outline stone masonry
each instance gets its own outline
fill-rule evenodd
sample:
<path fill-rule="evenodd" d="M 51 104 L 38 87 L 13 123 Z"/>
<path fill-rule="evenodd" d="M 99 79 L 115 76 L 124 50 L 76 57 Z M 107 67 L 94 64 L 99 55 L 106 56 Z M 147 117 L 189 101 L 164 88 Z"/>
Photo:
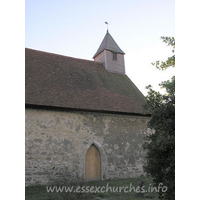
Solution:
<path fill-rule="evenodd" d="M 47 184 L 48 180 L 47 171 L 55 174 L 60 168 L 64 168 L 70 172 L 76 174 L 80 179 L 84 179 L 85 173 L 85 156 L 88 149 L 93 143 L 99 150 L 101 158 L 101 179 L 120 178 L 125 178 L 136 177 L 143 174 L 143 167 L 145 153 L 142 147 L 143 137 L 152 132 L 147 127 L 147 123 L 150 117 L 128 115 L 90 112 L 50 110 L 26 108 L 26 138 L 26 185 L 37 184 Z"/>

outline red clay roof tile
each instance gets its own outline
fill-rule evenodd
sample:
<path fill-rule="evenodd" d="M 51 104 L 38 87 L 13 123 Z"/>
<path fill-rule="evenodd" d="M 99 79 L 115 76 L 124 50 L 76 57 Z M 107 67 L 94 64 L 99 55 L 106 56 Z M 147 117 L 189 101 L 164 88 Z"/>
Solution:
<path fill-rule="evenodd" d="M 26 48 L 25 54 L 26 76 L 26 96 L 25 103 L 28 104 L 69 108 L 80 109 L 115 112 L 136 113 L 140 114 L 142 111 L 142 106 L 144 103 L 144 96 L 126 75 L 119 74 L 108 72 L 101 63 L 64 56 L 30 49 Z"/>

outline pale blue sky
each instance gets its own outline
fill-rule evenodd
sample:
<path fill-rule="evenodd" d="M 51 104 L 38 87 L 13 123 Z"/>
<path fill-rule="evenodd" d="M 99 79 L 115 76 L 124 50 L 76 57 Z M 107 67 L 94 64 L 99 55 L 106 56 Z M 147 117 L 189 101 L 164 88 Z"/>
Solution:
<path fill-rule="evenodd" d="M 133 0 L 129 1 L 125 0 L 118 1 L 108 0 L 106 1 L 68 0 L 26 0 L 25 12 L 25 46 L 31 48 L 86 59 L 91 59 L 99 46 L 106 32 L 106 26 L 103 22 L 107 21 L 111 24 L 109 28 L 110 33 L 125 53 L 125 62 L 127 74 L 145 95 L 146 90 L 143 88 L 149 84 L 156 85 L 163 80 L 169 79 L 175 70 L 160 72 L 150 63 L 158 59 L 164 59 L 168 57 L 171 49 L 161 42 L 160 36 L 174 36 L 175 32 L 175 0 Z M 198 71 L 199 65 L 199 52 L 200 40 L 198 39 L 200 34 L 199 23 L 199 10 L 198 1 L 194 0 L 188 1 L 176 0 L 176 84 L 176 155 L 179 154 L 176 158 L 177 169 L 176 174 L 176 192 L 178 199 L 194 199 L 198 195 L 198 177 L 197 172 L 200 167 L 200 164 L 197 158 L 199 150 L 199 139 L 197 138 L 199 127 L 199 117 L 197 116 L 200 112 L 199 99 L 199 75 Z M 10 185 L 10 180 L 6 175 L 12 171 L 13 161 L 7 159 L 13 157 L 13 153 L 19 158 L 21 165 L 16 165 L 16 170 L 20 173 L 15 173 L 15 178 L 18 182 L 17 187 L 12 188 L 13 193 L 10 193 L 10 187 L 4 187 L 4 193 L 12 194 L 24 197 L 24 192 L 22 188 L 24 185 L 24 134 L 15 134 L 24 132 L 24 98 L 24 24 L 24 1 L 9 0 L 11 1 L 1 1 L 1 35 L 1 92 L 5 98 L 1 98 L 1 105 L 3 105 L 3 120 L 1 129 L 4 130 L 2 136 L 2 141 L 9 141 L 9 145 L 14 147 L 1 155 L 9 162 L 2 166 L 2 171 L 8 171 L 3 178 L 4 185 Z M 187 182 L 194 182 L 194 184 L 182 192 L 186 184 L 182 180 L 183 173 L 191 167 L 191 161 L 193 164 Z M 185 155 L 188 155 L 190 162 L 185 162 Z M 11 112 L 12 114 L 12 127 L 10 122 Z M 192 120 L 188 120 L 188 116 L 193 116 Z M 5 150 L 7 146 L 2 145 L 2 149 Z M 184 148 L 187 142 L 188 148 Z M 11 107 L 13 103 L 17 106 Z M 13 148 L 18 151 L 13 152 Z M 196 178 L 192 180 L 191 177 Z"/>
<path fill-rule="evenodd" d="M 55 53 L 73 57 L 91 60 L 98 48 L 106 33 L 107 28 L 105 21 L 109 22 L 109 31 L 119 46 L 125 53 L 125 61 L 126 73 L 142 92 L 146 94 L 145 86 L 151 84 L 158 90 L 157 84 L 164 80 L 169 79 L 174 73 L 174 69 L 163 72 L 159 71 L 150 64 L 159 59 L 166 59 L 171 53 L 171 48 L 166 46 L 160 39 L 160 36 L 175 36 L 175 0 L 126 0 L 122 1 L 114 0 L 100 0 L 102 1 L 86 0 L 82 1 L 78 0 L 26 0 L 25 5 L 25 47 Z"/>

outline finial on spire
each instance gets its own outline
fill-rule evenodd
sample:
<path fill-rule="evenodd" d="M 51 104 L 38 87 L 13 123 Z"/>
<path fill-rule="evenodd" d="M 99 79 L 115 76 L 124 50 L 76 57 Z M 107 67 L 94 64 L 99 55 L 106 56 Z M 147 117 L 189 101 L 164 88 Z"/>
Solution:
<path fill-rule="evenodd" d="M 107 23 L 107 33 L 108 31 L 108 22 L 105 22 L 106 25 Z"/>

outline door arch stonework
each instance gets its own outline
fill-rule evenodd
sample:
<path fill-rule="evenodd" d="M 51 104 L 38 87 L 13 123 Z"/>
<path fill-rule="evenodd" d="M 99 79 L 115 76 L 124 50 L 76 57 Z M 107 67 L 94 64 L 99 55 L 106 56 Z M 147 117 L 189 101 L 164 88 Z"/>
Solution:
<path fill-rule="evenodd" d="M 103 149 L 102 145 L 98 142 L 94 140 L 85 147 L 85 151 L 83 153 L 83 158 L 81 164 L 82 165 L 81 170 L 82 168 L 81 172 L 82 176 L 81 174 L 82 179 L 86 179 L 86 171 L 85 167 L 86 155 L 90 147 L 93 145 L 96 147 L 99 152 L 100 156 L 100 179 L 102 180 L 106 179 L 107 175 L 107 160 L 105 152 Z"/>

